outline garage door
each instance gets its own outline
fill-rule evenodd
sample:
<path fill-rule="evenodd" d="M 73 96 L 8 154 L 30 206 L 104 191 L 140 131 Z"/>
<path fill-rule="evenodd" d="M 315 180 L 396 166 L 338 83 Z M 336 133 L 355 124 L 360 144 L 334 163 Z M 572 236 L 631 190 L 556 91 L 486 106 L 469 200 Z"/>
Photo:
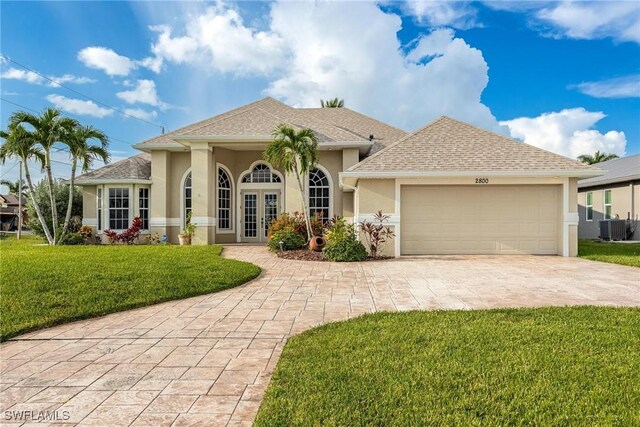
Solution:
<path fill-rule="evenodd" d="M 405 255 L 428 254 L 557 254 L 559 250 L 559 208 L 560 186 L 552 185 L 533 186 L 401 186 L 401 253 Z"/>

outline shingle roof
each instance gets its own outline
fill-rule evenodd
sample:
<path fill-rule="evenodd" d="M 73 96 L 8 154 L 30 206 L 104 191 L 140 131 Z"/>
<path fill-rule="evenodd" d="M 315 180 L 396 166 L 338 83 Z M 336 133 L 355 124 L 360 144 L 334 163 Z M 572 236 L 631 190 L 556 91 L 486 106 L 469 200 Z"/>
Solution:
<path fill-rule="evenodd" d="M 443 116 L 350 168 L 348 172 L 437 172 L 460 171 L 534 171 L 557 170 L 594 170 L 591 167 L 573 160 L 456 120 Z"/>
<path fill-rule="evenodd" d="M 8 194 L 6 195 L 1 195 L 1 197 L 5 199 L 6 203 L 9 205 L 18 205 L 19 203 L 19 199 L 17 195 L 12 194 Z M 26 204 L 26 200 L 23 196 L 22 202 L 23 200 L 23 204 Z"/>
<path fill-rule="evenodd" d="M 151 176 L 151 156 L 145 152 L 137 155 L 133 156 L 105 166 L 96 170 L 82 175 L 76 178 L 75 183 L 79 185 L 91 183 L 92 181 L 105 180 L 149 180 Z"/>
<path fill-rule="evenodd" d="M 272 98 L 268 97 L 255 102 L 159 136 L 141 143 L 140 147 L 157 144 L 178 144 L 173 140 L 177 137 L 200 136 L 269 136 L 278 124 L 285 123 L 295 128 L 311 128 L 316 134 L 320 143 L 343 142 L 362 142 L 369 141 L 369 135 L 374 134 L 374 150 L 381 148 L 385 144 L 404 136 L 406 132 L 345 108 L 335 109 L 303 109 L 293 108 Z"/>
<path fill-rule="evenodd" d="M 607 161 L 599 163 L 594 166 L 605 171 L 604 175 L 597 177 L 589 178 L 578 181 L 578 187 L 581 188 L 607 184 L 636 180 L 640 180 L 640 154 Z"/>

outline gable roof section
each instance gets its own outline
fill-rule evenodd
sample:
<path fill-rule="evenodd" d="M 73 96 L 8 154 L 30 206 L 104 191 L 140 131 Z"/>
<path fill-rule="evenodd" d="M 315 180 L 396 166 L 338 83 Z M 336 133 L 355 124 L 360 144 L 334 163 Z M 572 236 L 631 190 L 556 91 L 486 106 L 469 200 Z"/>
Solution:
<path fill-rule="evenodd" d="M 595 167 L 604 170 L 605 172 L 602 176 L 584 179 L 578 182 L 578 187 L 583 188 L 601 185 L 617 183 L 636 180 L 640 180 L 640 154 L 607 161 L 596 164 Z"/>
<path fill-rule="evenodd" d="M 105 166 L 94 171 L 89 172 L 78 177 L 74 182 L 79 185 L 106 182 L 128 182 L 149 181 L 151 176 L 151 156 L 146 153 L 142 153 Z"/>
<path fill-rule="evenodd" d="M 348 169 L 347 174 L 355 176 L 370 173 L 432 174 L 455 172 L 493 172 L 500 173 L 522 172 L 529 173 L 563 171 L 581 171 L 580 176 L 592 176 L 599 173 L 597 169 L 570 159 L 459 121 L 443 115 L 429 124 Z"/>

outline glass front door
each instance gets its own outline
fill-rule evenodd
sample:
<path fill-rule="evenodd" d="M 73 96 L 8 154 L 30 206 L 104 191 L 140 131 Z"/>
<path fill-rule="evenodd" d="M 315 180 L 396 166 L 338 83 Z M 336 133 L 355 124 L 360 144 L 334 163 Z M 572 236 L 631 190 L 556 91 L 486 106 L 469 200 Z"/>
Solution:
<path fill-rule="evenodd" d="M 280 202 L 279 200 L 280 192 L 275 190 L 243 190 L 241 199 L 242 203 L 241 210 L 242 214 L 241 235 L 242 242 L 266 242 L 268 239 L 268 225 L 280 215 Z"/>

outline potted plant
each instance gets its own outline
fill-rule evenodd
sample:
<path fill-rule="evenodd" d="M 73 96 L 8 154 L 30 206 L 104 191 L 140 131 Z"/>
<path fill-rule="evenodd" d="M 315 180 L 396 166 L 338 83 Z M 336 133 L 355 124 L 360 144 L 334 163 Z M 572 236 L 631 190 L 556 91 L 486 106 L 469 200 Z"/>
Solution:
<path fill-rule="evenodd" d="M 179 241 L 180 245 L 191 245 L 191 239 L 195 232 L 197 226 L 192 223 L 192 215 L 191 211 L 187 214 L 186 225 L 182 231 L 179 235 Z"/>

